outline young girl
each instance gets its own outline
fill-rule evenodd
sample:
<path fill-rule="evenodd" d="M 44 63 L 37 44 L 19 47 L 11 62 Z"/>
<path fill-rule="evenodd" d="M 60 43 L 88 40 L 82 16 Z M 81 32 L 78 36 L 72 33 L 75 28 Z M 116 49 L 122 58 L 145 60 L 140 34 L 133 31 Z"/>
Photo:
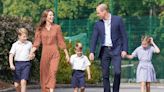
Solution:
<path fill-rule="evenodd" d="M 141 83 L 141 92 L 145 92 L 144 89 L 145 91 L 145 85 L 146 87 L 146 92 L 151 92 L 150 91 L 150 82 L 156 82 L 156 76 L 154 68 L 151 61 L 153 53 L 159 53 L 160 51 L 160 50 L 156 44 L 154 43 L 153 38 L 148 36 L 144 36 L 143 38 L 142 36 L 141 42 L 142 40 L 141 45 L 142 46 L 140 46 L 134 50 L 134 52 L 130 55 L 125 56 L 130 59 L 135 58 L 133 57 L 138 57 L 139 61 L 138 67 L 137 68 L 136 81 Z"/>
<path fill-rule="evenodd" d="M 73 71 L 72 78 L 72 85 L 74 89 L 74 92 L 78 92 L 78 88 L 82 89 L 81 90 L 81 92 L 84 92 L 85 88 L 85 71 L 87 68 L 88 79 L 91 79 L 90 69 L 89 65 L 90 67 L 90 62 L 86 56 L 82 54 L 82 45 L 81 43 L 77 43 L 75 47 L 75 53 L 77 54 L 72 55 L 70 59 L 70 62 L 69 62 L 72 66 Z"/>

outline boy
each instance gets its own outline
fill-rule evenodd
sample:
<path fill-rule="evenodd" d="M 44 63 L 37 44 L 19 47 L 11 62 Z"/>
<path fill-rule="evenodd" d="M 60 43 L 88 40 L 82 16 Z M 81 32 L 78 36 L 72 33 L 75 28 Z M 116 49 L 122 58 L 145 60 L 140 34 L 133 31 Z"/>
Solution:
<path fill-rule="evenodd" d="M 85 71 L 87 68 L 88 79 L 91 79 L 90 68 L 89 66 L 91 65 L 90 62 L 86 56 L 82 54 L 82 44 L 80 43 L 76 43 L 75 49 L 75 53 L 77 54 L 72 55 L 70 59 L 70 63 L 72 66 L 73 71 L 72 78 L 72 85 L 74 89 L 74 92 L 78 92 L 78 88 L 82 89 L 81 90 L 81 92 L 84 92 L 85 88 Z"/>
<path fill-rule="evenodd" d="M 27 80 L 29 79 L 29 75 L 31 66 L 29 55 L 30 51 L 32 47 L 32 43 L 31 42 L 27 40 L 28 35 L 28 31 L 24 28 L 19 28 L 17 31 L 18 36 L 18 40 L 14 43 L 12 45 L 11 49 L 9 53 L 9 61 L 10 69 L 14 71 L 14 77 L 13 75 L 14 85 L 16 89 L 16 92 L 26 92 L 26 88 Z M 15 61 L 15 66 L 13 62 Z"/>

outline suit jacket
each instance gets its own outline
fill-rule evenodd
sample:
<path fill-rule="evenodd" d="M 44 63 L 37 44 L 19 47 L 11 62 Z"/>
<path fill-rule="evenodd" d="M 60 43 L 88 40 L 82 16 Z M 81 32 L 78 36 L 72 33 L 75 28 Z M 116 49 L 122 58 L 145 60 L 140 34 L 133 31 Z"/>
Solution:
<path fill-rule="evenodd" d="M 127 34 L 124 27 L 124 24 L 121 17 L 117 16 L 111 16 L 111 38 L 113 46 L 112 46 L 111 50 L 114 56 L 115 55 L 120 55 L 121 51 L 126 51 L 127 53 L 128 49 L 128 43 Z M 101 47 L 105 40 L 105 28 L 104 21 L 102 20 L 100 20 L 95 23 L 93 33 L 91 38 L 90 47 L 90 51 L 91 53 L 95 53 L 95 51 L 98 40 L 99 39 Z M 101 49 L 99 55 L 100 57 L 101 55 Z"/>

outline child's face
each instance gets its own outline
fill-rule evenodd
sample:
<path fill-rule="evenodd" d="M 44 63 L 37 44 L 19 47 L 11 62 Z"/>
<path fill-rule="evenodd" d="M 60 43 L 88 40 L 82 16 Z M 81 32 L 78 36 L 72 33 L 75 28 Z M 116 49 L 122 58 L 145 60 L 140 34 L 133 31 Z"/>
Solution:
<path fill-rule="evenodd" d="M 144 41 L 143 40 L 141 44 L 143 48 L 147 48 L 149 46 L 148 42 Z"/>
<path fill-rule="evenodd" d="M 27 41 L 27 37 L 28 38 L 26 34 L 22 33 L 21 35 L 18 35 L 18 37 L 21 42 L 23 42 Z"/>
<path fill-rule="evenodd" d="M 75 49 L 75 53 L 79 56 L 82 56 L 82 50 L 79 50 Z"/>

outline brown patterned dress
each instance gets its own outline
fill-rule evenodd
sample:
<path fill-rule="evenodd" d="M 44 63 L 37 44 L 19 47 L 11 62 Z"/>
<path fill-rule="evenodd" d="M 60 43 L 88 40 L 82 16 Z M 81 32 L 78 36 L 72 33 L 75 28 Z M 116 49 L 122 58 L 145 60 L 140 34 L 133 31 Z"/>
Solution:
<path fill-rule="evenodd" d="M 49 31 L 45 28 L 44 28 L 41 30 L 36 30 L 35 35 L 33 46 L 37 48 L 42 44 L 42 52 L 40 66 L 40 78 L 41 88 L 42 92 L 49 92 L 48 89 L 49 88 L 54 88 L 56 84 L 56 74 L 58 69 L 58 65 L 60 57 L 60 55 L 58 49 L 58 48 L 65 49 L 66 47 L 63 36 L 62 37 L 61 27 L 59 25 L 53 24 L 52 25 Z"/>

